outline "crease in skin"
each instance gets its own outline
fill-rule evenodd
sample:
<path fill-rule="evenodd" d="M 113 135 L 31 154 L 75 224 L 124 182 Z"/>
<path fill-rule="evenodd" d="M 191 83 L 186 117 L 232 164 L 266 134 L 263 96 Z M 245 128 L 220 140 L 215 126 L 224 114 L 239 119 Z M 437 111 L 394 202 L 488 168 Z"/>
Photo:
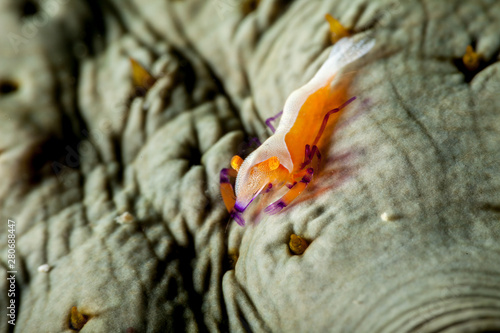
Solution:
<path fill-rule="evenodd" d="M 490 309 L 500 314 L 500 289 L 495 287 L 500 276 L 500 272 L 486 271 L 478 271 L 463 269 L 439 270 L 424 271 L 401 285 L 388 289 L 384 294 L 380 295 L 380 299 L 368 308 L 363 320 L 358 323 L 355 330 L 363 330 L 363 327 L 373 327 L 372 323 L 378 319 L 376 326 L 378 331 L 412 331 L 418 327 L 422 327 L 435 322 L 439 323 L 440 319 L 445 319 L 450 324 L 462 320 L 463 313 L 469 310 Z M 402 294 L 415 300 L 413 303 L 400 306 L 397 313 L 381 322 L 377 310 L 384 312 L 389 308 L 393 307 L 398 298 Z M 410 287 L 416 285 L 422 278 L 429 275 L 435 277 L 435 281 L 428 286 L 429 289 L 415 290 Z"/>
<path fill-rule="evenodd" d="M 247 15 L 256 10 L 260 4 L 261 0 L 243 0 L 241 4 L 241 9 L 243 14 L 246 15 Z"/>
<path fill-rule="evenodd" d="M 225 303 L 228 310 L 229 323 L 230 331 L 238 331 L 243 330 L 249 332 L 255 331 L 258 332 L 271 332 L 272 330 L 264 320 L 248 292 L 241 284 L 236 277 L 235 271 L 231 270 L 224 274 L 222 282 L 222 287 Z"/>

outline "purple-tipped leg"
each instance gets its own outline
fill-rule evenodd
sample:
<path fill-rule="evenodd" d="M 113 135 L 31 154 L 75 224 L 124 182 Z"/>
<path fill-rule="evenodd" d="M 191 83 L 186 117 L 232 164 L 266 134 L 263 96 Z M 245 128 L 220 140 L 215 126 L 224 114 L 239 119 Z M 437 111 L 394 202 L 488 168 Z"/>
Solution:
<path fill-rule="evenodd" d="M 307 186 L 312 179 L 313 173 L 314 173 L 314 169 L 312 168 L 308 168 L 307 171 L 306 175 L 303 176 L 300 182 L 306 184 Z"/>
<path fill-rule="evenodd" d="M 314 172 L 313 168 L 308 168 L 305 175 L 303 176 L 301 180 L 293 185 L 288 192 L 284 194 L 281 198 L 267 207 L 264 211 L 271 215 L 275 214 L 279 212 L 290 204 L 307 186 L 311 180 Z"/>
<path fill-rule="evenodd" d="M 279 212 L 284 208 L 287 206 L 285 202 L 281 200 L 279 200 L 266 207 L 264 211 L 270 215 L 273 215 Z"/>
<path fill-rule="evenodd" d="M 237 224 L 241 226 L 245 226 L 245 221 L 239 212 L 234 211 L 232 212 L 231 212 L 230 216 Z"/>
<path fill-rule="evenodd" d="M 223 184 L 230 183 L 230 176 L 235 176 L 235 171 L 232 169 L 225 168 L 220 171 L 220 184 Z"/>
<path fill-rule="evenodd" d="M 234 206 L 234 207 L 230 214 L 230 217 L 236 221 L 238 225 L 243 226 L 245 225 L 245 221 L 242 216 L 243 212 L 245 211 L 246 207 L 241 207 L 237 202 Z"/>
<path fill-rule="evenodd" d="M 312 161 L 315 155 L 317 156 L 319 161 L 321 160 L 321 154 L 318 147 L 315 145 L 311 146 L 307 144 L 305 148 L 305 154 L 304 161 L 301 166 L 301 169 L 310 164 Z"/>
<path fill-rule="evenodd" d="M 283 111 L 283 110 L 281 111 L 273 117 L 268 118 L 265 122 L 268 127 L 270 128 L 273 133 L 275 133 L 275 127 L 270 123 L 272 122 L 282 115 Z"/>
<path fill-rule="evenodd" d="M 356 97 L 352 97 L 347 101 L 337 108 L 331 110 L 325 115 L 319 130 L 315 139 L 313 143 L 313 146 L 317 145 L 317 144 L 325 129 L 328 121 L 331 114 L 338 112 L 349 104 L 356 99 Z"/>

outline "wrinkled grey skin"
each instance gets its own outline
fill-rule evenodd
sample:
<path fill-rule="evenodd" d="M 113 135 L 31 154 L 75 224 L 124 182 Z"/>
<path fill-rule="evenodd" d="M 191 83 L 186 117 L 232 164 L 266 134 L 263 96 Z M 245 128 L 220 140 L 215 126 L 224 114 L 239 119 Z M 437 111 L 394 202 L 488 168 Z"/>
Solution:
<path fill-rule="evenodd" d="M 500 331 L 500 81 L 498 54 L 500 47 L 500 4 L 494 1 L 388 1 L 261 1 L 257 10 L 245 15 L 236 0 L 197 1 L 135 0 L 82 1 L 50 0 L 36 12 L 16 0 L 0 1 L 0 82 L 5 88 L 0 96 L 0 229 L 1 277 L 7 274 L 7 218 L 17 221 L 17 332 L 70 332 L 68 320 L 72 305 L 91 318 L 81 332 L 122 332 L 131 327 L 137 332 L 189 331 L 476 332 Z M 329 147 L 323 151 L 323 170 L 295 203 L 275 217 L 250 212 L 246 220 L 259 221 L 242 228 L 233 224 L 225 235 L 227 215 L 218 191 L 218 172 L 242 146 L 245 137 L 268 137 L 263 120 L 279 112 L 288 94 L 308 80 L 328 55 L 328 29 L 323 17 L 328 11 L 346 25 L 373 37 L 378 42 L 371 53 L 356 63 L 352 92 L 358 99 L 343 113 Z M 128 55 L 140 60 L 159 79 L 147 95 L 127 103 L 131 85 Z M 469 81 L 454 63 L 473 40 L 488 65 Z M 287 244 L 292 232 L 312 242 L 302 256 L 292 256 Z M 7 307 L 7 280 L 0 279 L 0 309 Z M 240 253 L 235 269 L 226 264 L 228 251 Z M 122 225 L 114 219 L 126 211 L 135 219 Z M 0 332 L 10 332 L 3 311 Z M 41 264 L 51 265 L 48 274 L 36 270 Z M 19 86 L 9 93 L 8 80 Z"/>

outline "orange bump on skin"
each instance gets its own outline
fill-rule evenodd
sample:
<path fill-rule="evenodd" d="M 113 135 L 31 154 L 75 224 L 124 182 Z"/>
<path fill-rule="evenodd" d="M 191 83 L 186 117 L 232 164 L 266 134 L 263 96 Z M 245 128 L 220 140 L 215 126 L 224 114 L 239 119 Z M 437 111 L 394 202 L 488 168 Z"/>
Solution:
<path fill-rule="evenodd" d="M 329 14 L 326 14 L 325 17 L 330 26 L 330 37 L 332 44 L 334 44 L 339 40 L 344 37 L 350 36 L 350 32 L 344 27 L 342 25 L 339 21 L 334 18 Z"/>
<path fill-rule="evenodd" d="M 243 0 L 243 2 L 241 3 L 243 14 L 247 15 L 257 9 L 258 6 L 260 2 L 260 0 Z"/>
<path fill-rule="evenodd" d="M 73 330 L 81 330 L 88 320 L 87 316 L 86 316 L 78 311 L 76 306 L 71 307 L 70 318 L 70 328 Z"/>
<path fill-rule="evenodd" d="M 469 44 L 466 48 L 466 52 L 462 58 L 462 60 L 465 66 L 469 71 L 473 71 L 477 69 L 479 67 L 480 61 L 480 55 L 474 51 L 473 47 Z"/>
<path fill-rule="evenodd" d="M 134 216 L 128 212 L 124 212 L 124 213 L 114 219 L 117 223 L 122 224 L 132 224 L 135 220 Z"/>
<path fill-rule="evenodd" d="M 231 166 L 234 170 L 238 171 L 240 167 L 243 162 L 243 160 L 240 156 L 236 155 L 231 159 Z"/>
<path fill-rule="evenodd" d="M 234 269 L 238 260 L 238 256 L 239 258 L 237 251 L 229 251 L 228 254 L 228 262 L 230 269 Z"/>
<path fill-rule="evenodd" d="M 141 64 L 134 59 L 130 57 L 130 61 L 132 69 L 132 78 L 133 84 L 136 89 L 140 89 L 147 90 L 152 87 L 156 80 Z"/>
<path fill-rule="evenodd" d="M 303 254 L 306 249 L 309 246 L 308 242 L 299 236 L 292 234 L 290 237 L 289 245 L 290 249 L 294 254 L 299 255 Z"/>

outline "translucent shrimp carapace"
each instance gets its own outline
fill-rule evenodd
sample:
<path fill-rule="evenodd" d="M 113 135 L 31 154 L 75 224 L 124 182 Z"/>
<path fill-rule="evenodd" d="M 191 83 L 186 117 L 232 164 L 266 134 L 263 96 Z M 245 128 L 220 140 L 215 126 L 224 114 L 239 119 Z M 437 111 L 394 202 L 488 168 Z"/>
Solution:
<path fill-rule="evenodd" d="M 312 179 L 321 158 L 320 149 L 322 136 L 330 118 L 338 116 L 338 112 L 353 101 L 355 97 L 346 99 L 346 85 L 332 85 L 333 80 L 342 68 L 364 55 L 374 46 L 374 40 L 366 40 L 356 41 L 352 38 L 344 37 L 335 43 L 328 58 L 311 80 L 303 86 L 290 94 L 285 103 L 279 125 L 270 137 L 244 160 L 238 156 L 233 157 L 231 161 L 231 169 L 222 169 L 220 174 L 221 192 L 224 203 L 232 218 L 240 225 L 245 224 L 242 214 L 254 199 L 260 194 L 281 188 L 286 185 L 288 189 L 284 195 L 265 209 L 268 214 L 275 214 L 290 204 L 306 187 Z M 229 177 L 236 177 L 234 192 Z"/>

